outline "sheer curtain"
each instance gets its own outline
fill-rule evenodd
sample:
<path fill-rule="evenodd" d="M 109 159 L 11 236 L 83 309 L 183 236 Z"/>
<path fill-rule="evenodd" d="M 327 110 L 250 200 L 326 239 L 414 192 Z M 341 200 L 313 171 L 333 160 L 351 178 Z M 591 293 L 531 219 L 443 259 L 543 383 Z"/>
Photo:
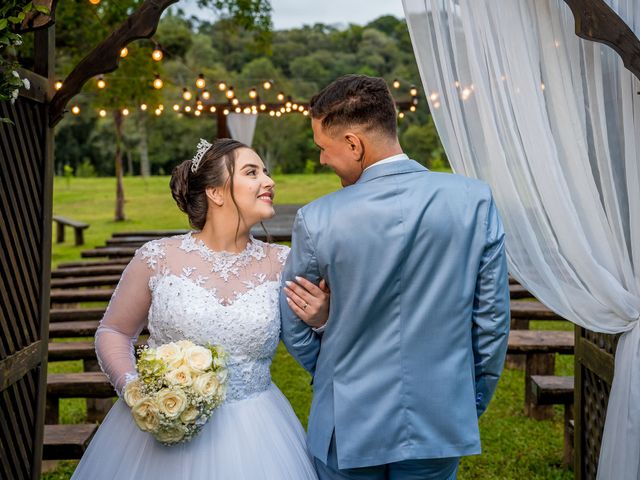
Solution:
<path fill-rule="evenodd" d="M 233 139 L 241 142 L 250 147 L 251 147 L 255 131 L 257 119 L 257 115 L 253 114 L 235 113 L 230 113 L 227 118 L 227 123 L 230 134 Z"/>
<path fill-rule="evenodd" d="M 485 180 L 491 185 L 505 225 L 510 273 L 546 305 L 575 323 L 597 332 L 624 333 L 619 343 L 600 460 L 598 479 L 640 479 L 640 94 L 640 82 L 624 66 L 615 52 L 603 45 L 579 39 L 574 32 L 574 18 L 563 0 L 402 0 L 416 56 L 432 116 L 455 172 Z M 607 0 L 638 36 L 640 29 L 640 3 L 635 0 Z"/>

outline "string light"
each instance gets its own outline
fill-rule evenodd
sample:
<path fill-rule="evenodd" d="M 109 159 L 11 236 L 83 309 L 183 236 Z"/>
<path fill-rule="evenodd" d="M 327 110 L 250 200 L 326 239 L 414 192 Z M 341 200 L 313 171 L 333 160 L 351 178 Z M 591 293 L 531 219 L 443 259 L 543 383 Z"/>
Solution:
<path fill-rule="evenodd" d="M 235 112 L 237 113 L 241 113 L 242 111 L 243 110 L 239 107 L 236 107 Z"/>
<path fill-rule="evenodd" d="M 209 100 L 211 96 L 210 92 L 206 89 L 204 91 L 203 89 L 202 95 L 203 99 L 208 100 Z"/>
<path fill-rule="evenodd" d="M 462 98 L 463 100 L 467 100 L 471 94 L 471 90 L 468 88 L 464 88 L 462 92 Z"/>
<path fill-rule="evenodd" d="M 54 85 L 54 86 L 56 90 L 60 90 L 61 89 L 63 84 L 62 81 L 56 81 Z"/>
<path fill-rule="evenodd" d="M 122 108 L 122 115 L 127 116 L 128 116 L 130 112 L 128 108 L 124 108 L 123 110 Z"/>
<path fill-rule="evenodd" d="M 275 113 L 272 109 L 269 113 L 269 114 L 271 117 L 275 116 Z"/>
<path fill-rule="evenodd" d="M 198 111 L 204 110 L 202 109 L 204 108 L 202 104 L 198 104 L 200 105 L 196 105 L 198 106 L 196 107 Z"/>
<path fill-rule="evenodd" d="M 228 109 L 225 108 L 223 111 L 223 113 L 225 116 L 229 114 L 230 113 Z"/>
<path fill-rule="evenodd" d="M 254 86 L 249 92 L 249 96 L 251 99 L 255 99 L 257 96 L 257 91 Z"/>
<path fill-rule="evenodd" d="M 147 105 L 143 103 L 143 104 L 140 105 L 140 109 L 143 111 L 146 111 L 148 107 L 147 106 Z"/>
<path fill-rule="evenodd" d="M 244 113 L 247 114 L 251 113 L 252 109 L 251 111 L 251 108 L 247 107 L 244 109 Z"/>
<path fill-rule="evenodd" d="M 271 81 L 267 80 L 268 81 L 264 81 L 263 86 L 264 89 L 266 90 L 270 90 L 272 86 L 272 85 Z"/>
<path fill-rule="evenodd" d="M 108 112 L 104 109 L 100 109 L 99 112 L 99 116 L 103 118 L 106 117 L 107 113 Z"/>
<path fill-rule="evenodd" d="M 418 93 L 417 88 L 416 89 L 415 85 L 412 85 L 409 92 L 411 96 L 416 97 Z"/>
<path fill-rule="evenodd" d="M 191 92 L 185 87 L 183 89 L 183 93 L 182 95 L 184 100 L 188 101 L 191 100 L 192 96 Z"/>
<path fill-rule="evenodd" d="M 173 108 L 174 111 L 178 112 L 180 110 L 180 106 L 178 104 L 174 104 L 172 108 Z"/>
<path fill-rule="evenodd" d="M 431 94 L 429 98 L 433 101 L 436 101 L 439 97 L 438 93 L 434 92 L 432 93 Z"/>
<path fill-rule="evenodd" d="M 292 104 L 292 102 L 291 101 L 287 101 L 285 105 L 287 108 L 291 108 Z"/>
<path fill-rule="evenodd" d="M 410 111 L 413 112 L 417 111 L 416 110 L 416 106 L 415 105 L 411 105 L 410 107 Z"/>
<path fill-rule="evenodd" d="M 195 116 L 199 116 L 201 115 L 201 111 L 200 110 L 196 110 L 194 113 Z"/>
<path fill-rule="evenodd" d="M 283 114 L 279 111 L 278 111 L 275 113 L 276 117 L 281 117 L 282 115 Z"/>
<path fill-rule="evenodd" d="M 215 113 L 216 112 L 216 108 L 215 106 L 211 106 L 209 110 L 210 110 L 211 113 Z"/>
<path fill-rule="evenodd" d="M 71 110 L 74 115 L 78 115 L 80 113 L 80 109 L 79 106 L 75 105 L 77 106 L 73 106 Z"/>
<path fill-rule="evenodd" d="M 192 109 L 191 106 L 188 105 L 184 107 L 185 112 L 191 112 Z"/>
<path fill-rule="evenodd" d="M 260 106 L 260 110 L 263 111 L 267 110 L 266 109 L 266 105 L 265 104 L 261 104 Z"/>
<path fill-rule="evenodd" d="M 158 62 L 162 60 L 164 55 L 162 50 L 158 47 L 156 46 L 152 53 L 152 59 Z"/>
<path fill-rule="evenodd" d="M 94 5 L 98 5 L 99 4 L 101 0 L 89 0 L 90 3 Z"/>
<path fill-rule="evenodd" d="M 405 116 L 404 112 L 399 112 L 398 117 L 401 119 L 405 117 Z"/>
<path fill-rule="evenodd" d="M 153 82 L 153 86 L 154 88 L 159 90 L 160 89 L 163 87 L 163 82 L 159 75 L 160 74 L 155 74 L 155 77 Z"/>
<path fill-rule="evenodd" d="M 205 83 L 204 75 L 201 73 L 200 73 L 195 83 L 197 88 L 202 89 L 206 86 L 206 81 Z"/>
<path fill-rule="evenodd" d="M 120 56 L 123 58 L 125 58 L 127 56 L 129 52 L 127 47 L 124 47 L 120 52 Z"/>
<path fill-rule="evenodd" d="M 239 100 L 237 98 L 233 98 L 232 103 L 235 107 L 236 106 L 239 104 Z"/>
<path fill-rule="evenodd" d="M 104 89 L 106 86 L 106 82 L 102 76 L 100 76 L 97 82 L 97 87 L 101 89 Z"/>
<path fill-rule="evenodd" d="M 229 86 L 229 87 L 226 92 L 226 96 L 229 100 L 230 99 L 234 98 L 235 94 L 234 91 L 233 86 Z"/>
<path fill-rule="evenodd" d="M 226 90 L 227 88 L 227 86 L 225 82 L 219 82 L 218 87 L 219 90 L 222 91 Z"/>
<path fill-rule="evenodd" d="M 296 110 L 298 109 L 298 105 L 294 103 L 292 106 L 292 109 Z"/>
<path fill-rule="evenodd" d="M 158 108 L 158 109 L 155 110 L 155 114 L 156 116 L 160 116 L 162 114 L 162 110 Z"/>
<path fill-rule="evenodd" d="M 303 115 L 306 116 L 310 115 L 309 114 L 309 112 L 305 110 L 304 112 L 303 110 Z"/>
<path fill-rule="evenodd" d="M 437 102 L 434 102 L 433 107 L 437 109 L 440 108 L 441 105 L 439 101 L 435 101 Z"/>
<path fill-rule="evenodd" d="M 400 81 L 398 79 L 394 79 L 392 84 L 395 89 L 396 89 L 400 88 Z"/>
<path fill-rule="evenodd" d="M 165 105 L 161 104 L 156 107 L 162 111 L 164 111 L 164 106 Z"/>
<path fill-rule="evenodd" d="M 284 96 L 285 97 L 283 92 L 279 92 L 277 95 L 277 99 L 280 101 L 284 100 Z"/>

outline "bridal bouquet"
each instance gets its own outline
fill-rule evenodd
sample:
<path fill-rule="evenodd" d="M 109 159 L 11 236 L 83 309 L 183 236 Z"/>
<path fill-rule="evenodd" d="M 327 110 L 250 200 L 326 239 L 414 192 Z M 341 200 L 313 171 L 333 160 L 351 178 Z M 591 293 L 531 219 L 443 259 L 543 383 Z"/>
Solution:
<path fill-rule="evenodd" d="M 158 441 L 166 445 L 189 441 L 199 432 L 213 412 L 225 399 L 227 373 L 225 352 L 218 346 L 200 346 L 185 340 L 162 345 L 156 348 L 143 347 L 140 351 L 136 367 L 139 377 L 126 384 L 123 394 L 124 401 L 131 407 L 133 418 L 141 430 L 151 433 Z"/>

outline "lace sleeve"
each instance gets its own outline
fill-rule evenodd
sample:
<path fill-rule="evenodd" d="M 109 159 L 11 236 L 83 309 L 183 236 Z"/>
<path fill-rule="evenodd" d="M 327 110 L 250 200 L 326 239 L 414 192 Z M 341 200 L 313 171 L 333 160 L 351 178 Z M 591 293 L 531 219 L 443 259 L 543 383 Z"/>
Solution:
<path fill-rule="evenodd" d="M 104 316 L 100 323 L 95 336 L 95 345 L 97 357 L 102 371 L 107 375 L 119 396 L 127 382 L 136 377 L 134 346 L 140 333 L 146 325 L 148 313 L 151 302 L 151 294 L 149 288 L 149 280 L 157 269 L 159 259 L 164 255 L 151 241 L 138 250 L 132 260 L 125 269 L 108 305 Z"/>

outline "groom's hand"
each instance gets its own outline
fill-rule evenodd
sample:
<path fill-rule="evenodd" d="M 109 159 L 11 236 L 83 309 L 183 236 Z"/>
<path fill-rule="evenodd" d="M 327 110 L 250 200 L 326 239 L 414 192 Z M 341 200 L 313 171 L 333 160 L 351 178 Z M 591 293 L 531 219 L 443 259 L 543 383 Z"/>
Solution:
<path fill-rule="evenodd" d="M 330 291 L 324 279 L 321 280 L 318 286 L 311 282 L 301 277 L 296 277 L 295 282 L 291 281 L 286 281 L 286 286 L 284 289 L 287 299 L 288 304 L 294 313 L 310 327 L 317 329 L 325 325 L 329 315 L 330 295 Z"/>

